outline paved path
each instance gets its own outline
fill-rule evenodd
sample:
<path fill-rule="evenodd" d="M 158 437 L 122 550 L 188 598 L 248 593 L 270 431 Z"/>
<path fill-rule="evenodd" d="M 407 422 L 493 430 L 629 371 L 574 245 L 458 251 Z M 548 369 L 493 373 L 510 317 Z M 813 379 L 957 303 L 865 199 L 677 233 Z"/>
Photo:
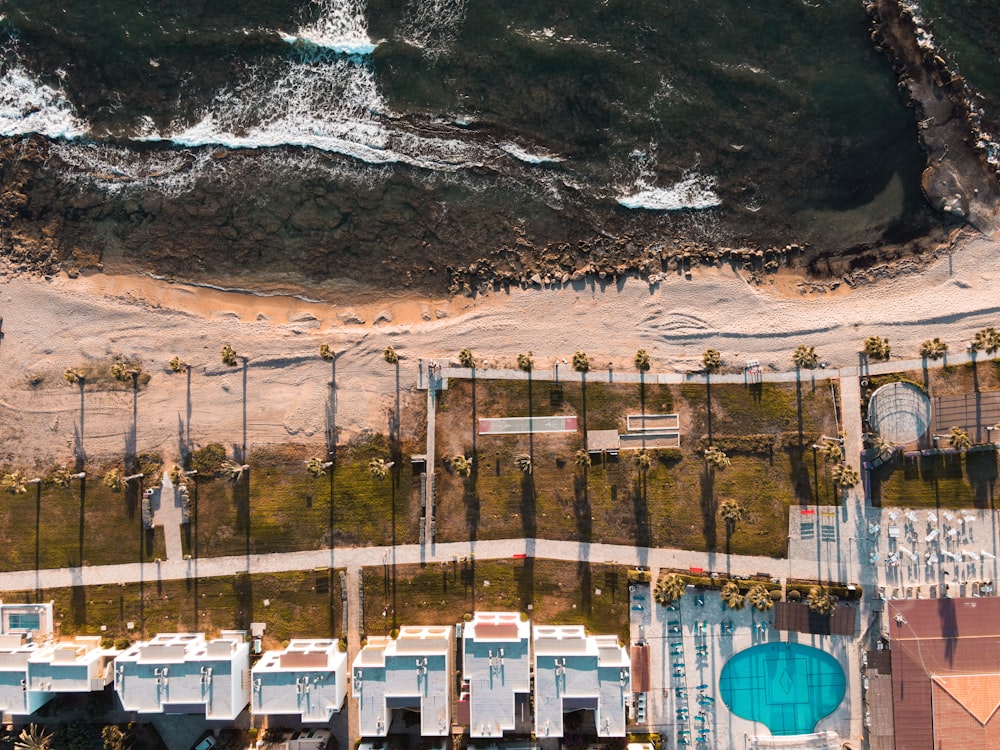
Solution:
<path fill-rule="evenodd" d="M 181 538 L 181 529 L 183 514 L 179 489 L 174 486 L 167 471 L 164 471 L 159 495 L 159 504 L 153 515 L 153 525 L 163 525 L 167 559 L 180 561 L 183 557 L 183 550 Z"/>
<path fill-rule="evenodd" d="M 751 574 L 761 571 L 780 577 L 786 565 L 804 575 L 816 565 L 814 560 L 784 560 L 760 556 L 741 556 L 681 550 L 580 542 L 520 538 L 439 544 L 427 550 L 419 545 L 401 545 L 396 548 L 396 564 L 435 563 L 473 554 L 479 559 L 503 559 L 518 554 L 570 561 L 611 562 L 627 565 L 644 565 L 685 569 L 695 567 L 727 573 Z M 143 571 L 147 580 L 184 580 L 195 576 L 195 566 L 199 577 L 227 576 L 247 569 L 248 556 L 240 555 L 224 557 L 203 557 L 198 560 L 169 560 L 144 564 Z M 139 579 L 140 563 L 51 569 L 38 571 L 38 582 L 43 589 L 81 585 L 101 585 Z M 331 553 L 329 549 L 296 552 L 250 555 L 249 562 L 250 573 L 275 573 L 305 570 L 331 566 Z M 336 548 L 332 555 L 333 567 L 349 569 L 370 566 L 380 566 L 393 549 L 389 546 Z M 35 585 L 35 570 L 0 573 L 0 591 L 31 590 Z"/>

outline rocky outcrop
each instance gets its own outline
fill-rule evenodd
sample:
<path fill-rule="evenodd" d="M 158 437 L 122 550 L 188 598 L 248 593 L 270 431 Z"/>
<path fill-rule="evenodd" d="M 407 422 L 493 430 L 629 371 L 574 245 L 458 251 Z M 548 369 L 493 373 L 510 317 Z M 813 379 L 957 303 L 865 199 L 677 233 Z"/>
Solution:
<path fill-rule="evenodd" d="M 964 79 L 954 71 L 935 49 L 933 41 L 911 7 L 899 0 L 867 0 L 866 7 L 871 21 L 873 42 L 890 57 L 899 78 L 899 85 L 906 93 L 918 119 L 920 141 L 927 154 L 927 165 L 922 177 L 921 186 L 930 204 L 940 211 L 966 221 L 980 231 L 990 234 L 1000 229 L 1000 183 L 997 172 L 984 146 L 990 138 L 979 129 L 979 114 Z"/>

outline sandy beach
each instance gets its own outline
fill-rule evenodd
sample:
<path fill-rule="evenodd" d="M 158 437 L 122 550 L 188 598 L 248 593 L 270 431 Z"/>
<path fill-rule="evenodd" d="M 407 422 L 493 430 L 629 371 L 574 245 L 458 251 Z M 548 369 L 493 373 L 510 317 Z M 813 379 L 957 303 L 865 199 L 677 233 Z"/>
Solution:
<path fill-rule="evenodd" d="M 1000 294 L 999 241 L 981 237 L 966 241 L 955 253 L 920 271 L 833 292 L 800 294 L 797 277 L 781 275 L 765 286 L 754 286 L 730 269 L 698 269 L 690 279 L 672 275 L 654 287 L 636 278 L 603 288 L 593 282 L 556 290 L 519 290 L 480 298 L 428 299 L 395 296 L 374 304 L 345 307 L 280 296 L 265 297 L 176 284 L 140 277 L 93 274 L 75 279 L 8 274 L 0 278 L 0 305 L 4 337 L 0 346 L 0 462 L 43 468 L 72 458 L 80 414 L 80 391 L 63 381 L 62 371 L 119 354 L 139 358 L 152 378 L 137 398 L 137 450 L 161 450 L 168 463 L 178 458 L 180 441 L 189 430 L 192 442 L 238 444 L 242 425 L 243 370 L 223 366 L 217 352 L 228 341 L 247 359 L 247 415 L 250 446 L 274 442 L 323 443 L 331 367 L 316 355 L 322 342 L 337 350 L 337 421 L 343 439 L 364 429 L 385 431 L 395 391 L 394 370 L 382 360 L 382 350 L 390 344 L 400 353 L 403 396 L 416 405 L 424 396 L 414 390 L 418 358 L 452 357 L 465 346 L 492 366 L 512 363 L 519 352 L 533 350 L 538 372 L 580 348 L 588 352 L 594 367 L 629 368 L 637 348 L 649 350 L 655 371 L 678 371 L 697 367 L 704 348 L 716 347 L 732 367 L 754 358 L 768 369 L 789 369 L 791 351 L 801 343 L 815 346 L 822 360 L 835 365 L 855 364 L 863 337 L 874 334 L 889 337 L 895 357 L 915 357 L 921 341 L 936 335 L 961 351 L 977 329 L 997 324 Z M 130 391 L 86 392 L 84 447 L 89 457 L 121 455 L 133 412 Z M 188 376 L 172 373 L 166 364 L 175 355 L 192 364 L 188 404 Z M 403 430 L 417 437 L 421 426 L 404 411 Z"/>

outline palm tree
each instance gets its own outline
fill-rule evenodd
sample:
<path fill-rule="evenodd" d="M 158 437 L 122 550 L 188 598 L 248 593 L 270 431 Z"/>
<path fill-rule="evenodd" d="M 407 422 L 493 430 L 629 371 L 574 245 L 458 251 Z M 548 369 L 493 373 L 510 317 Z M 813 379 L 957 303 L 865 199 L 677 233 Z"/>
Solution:
<path fill-rule="evenodd" d="M 972 345 L 975 350 L 980 351 L 985 351 L 990 355 L 995 354 L 1000 348 L 1000 333 L 993 327 L 988 327 L 976 333 Z"/>
<path fill-rule="evenodd" d="M 648 372 L 651 366 L 651 357 L 645 349 L 639 349 L 636 353 L 634 360 L 635 367 L 640 372 Z"/>
<path fill-rule="evenodd" d="M 470 369 L 475 367 L 475 359 L 471 350 L 467 348 L 463 348 L 458 355 L 460 366 L 466 368 Z"/>
<path fill-rule="evenodd" d="M 755 584 L 748 592 L 746 597 L 749 604 L 759 611 L 764 612 L 769 610 L 774 607 L 774 602 L 768 589 L 763 584 Z"/>
<path fill-rule="evenodd" d="M 74 385 L 78 384 L 82 379 L 83 381 L 83 377 L 78 371 L 71 369 L 66 369 L 64 372 L 64 378 L 69 384 Z"/>
<path fill-rule="evenodd" d="M 810 610 L 818 614 L 824 615 L 832 613 L 836 606 L 836 600 L 833 595 L 826 586 L 818 585 L 810 588 L 807 598 L 807 603 Z"/>
<path fill-rule="evenodd" d="M 533 368 L 533 353 L 529 351 L 526 353 L 521 353 L 517 355 L 517 368 L 525 372 L 531 372 Z"/>
<path fill-rule="evenodd" d="M 714 348 L 709 348 L 704 351 L 702 358 L 703 366 L 706 371 L 710 373 L 715 372 L 721 368 L 722 364 L 722 358 L 720 353 Z"/>
<path fill-rule="evenodd" d="M 14 495 L 27 493 L 27 480 L 21 473 L 16 471 L 11 473 L 5 474 L 0 479 L 0 487 L 6 492 Z"/>
<path fill-rule="evenodd" d="M 306 471 L 314 478 L 318 478 L 326 475 L 330 464 L 316 457 L 312 457 L 306 461 Z"/>
<path fill-rule="evenodd" d="M 839 442 L 831 440 L 826 440 L 821 447 L 821 452 L 826 462 L 833 464 L 840 464 L 843 460 L 843 450 Z"/>
<path fill-rule="evenodd" d="M 591 460 L 589 452 L 584 449 L 580 449 L 575 452 L 574 458 L 576 466 L 584 470 L 585 470 L 591 466 Z"/>
<path fill-rule="evenodd" d="M 845 463 L 841 463 L 833 468 L 831 475 L 833 482 L 843 490 L 848 490 L 855 486 L 859 483 L 860 479 L 858 472 L 851 466 Z"/>
<path fill-rule="evenodd" d="M 746 602 L 746 599 L 740 591 L 738 584 L 730 580 L 721 588 L 720 596 L 726 607 L 733 610 L 737 610 L 742 609 Z"/>
<path fill-rule="evenodd" d="M 220 356 L 223 363 L 234 368 L 238 365 L 238 356 L 234 348 L 228 343 L 226 343 L 221 347 Z"/>
<path fill-rule="evenodd" d="M 704 458 L 707 464 L 713 469 L 723 470 L 729 466 L 731 462 L 726 453 L 715 446 L 711 446 L 704 451 Z"/>
<path fill-rule="evenodd" d="M 726 499 L 721 502 L 719 508 L 719 514 L 724 521 L 728 533 L 732 533 L 736 525 L 743 519 L 743 510 L 740 504 L 736 500 L 730 499 Z"/>
<path fill-rule="evenodd" d="M 394 465 L 394 462 L 387 462 L 384 458 L 376 457 L 369 462 L 369 470 L 373 478 L 381 481 L 386 479 L 392 466 Z"/>
<path fill-rule="evenodd" d="M 335 357 L 335 353 L 328 344 L 324 343 L 319 346 L 319 357 L 325 361 L 333 361 Z"/>
<path fill-rule="evenodd" d="M 120 356 L 116 356 L 110 367 L 110 374 L 117 380 L 121 382 L 127 382 L 131 381 L 136 382 L 138 377 L 141 372 L 141 368 L 136 364 L 130 363 Z"/>
<path fill-rule="evenodd" d="M 792 359 L 795 366 L 800 369 L 815 369 L 818 365 L 818 356 L 815 351 L 814 347 L 803 345 L 799 345 L 793 354 Z"/>
<path fill-rule="evenodd" d="M 868 359 L 875 361 L 886 361 L 890 358 L 891 352 L 891 347 L 887 338 L 884 339 L 877 336 L 869 336 L 864 341 L 863 346 L 863 350 Z"/>
<path fill-rule="evenodd" d="M 518 454 L 515 458 L 515 463 L 519 470 L 526 474 L 532 474 L 532 460 L 530 454 Z"/>
<path fill-rule="evenodd" d="M 581 350 L 574 353 L 572 360 L 572 364 L 575 371 L 583 373 L 588 372 L 590 368 L 589 357 L 584 351 Z"/>
<path fill-rule="evenodd" d="M 120 492 L 124 489 L 125 483 L 122 473 L 116 469 L 111 469 L 104 475 L 103 480 L 104 485 L 113 492 Z"/>
<path fill-rule="evenodd" d="M 645 449 L 641 449 L 635 454 L 634 459 L 636 466 L 640 471 L 645 472 L 652 466 L 652 457 Z"/>
<path fill-rule="evenodd" d="M 221 470 L 228 475 L 229 480 L 235 484 L 240 481 L 249 469 L 249 465 L 240 463 L 231 459 L 227 459 L 223 463 Z"/>
<path fill-rule="evenodd" d="M 180 374 L 186 372 L 189 366 L 185 362 L 175 355 L 168 364 L 172 372 Z"/>
<path fill-rule="evenodd" d="M 461 454 L 457 454 L 448 459 L 452 470 L 460 477 L 467 478 L 471 475 L 472 465 L 472 460 Z"/>
<path fill-rule="evenodd" d="M 872 442 L 877 456 L 884 456 L 889 455 L 894 451 L 895 447 L 892 443 L 880 435 L 876 434 L 873 438 Z"/>
<path fill-rule="evenodd" d="M 129 733 L 122 730 L 118 725 L 110 724 L 103 727 L 101 734 L 103 743 L 104 750 L 128 750 L 127 741 L 132 738 Z"/>
<path fill-rule="evenodd" d="M 972 447 L 972 442 L 968 432 L 957 426 L 953 426 L 949 438 L 949 444 L 952 449 L 963 452 Z"/>
<path fill-rule="evenodd" d="M 70 471 L 61 467 L 57 467 L 49 476 L 47 479 L 52 484 L 61 487 L 68 487 L 72 478 Z"/>
<path fill-rule="evenodd" d="M 933 360 L 937 360 L 942 358 L 948 350 L 948 345 L 936 337 L 934 339 L 925 341 L 921 344 L 920 351 L 921 356 Z"/>
<path fill-rule="evenodd" d="M 52 739 L 52 733 L 46 734 L 43 729 L 32 723 L 21 731 L 13 746 L 18 750 L 47 750 L 51 747 Z"/>
<path fill-rule="evenodd" d="M 684 594 L 686 590 L 686 582 L 680 574 L 676 573 L 669 573 L 660 577 L 656 584 L 654 591 L 654 599 L 660 604 L 665 606 L 679 600 Z"/>
<path fill-rule="evenodd" d="M 386 362 L 394 365 L 398 363 L 399 357 L 397 353 L 392 345 L 387 346 L 383 352 L 383 357 Z"/>

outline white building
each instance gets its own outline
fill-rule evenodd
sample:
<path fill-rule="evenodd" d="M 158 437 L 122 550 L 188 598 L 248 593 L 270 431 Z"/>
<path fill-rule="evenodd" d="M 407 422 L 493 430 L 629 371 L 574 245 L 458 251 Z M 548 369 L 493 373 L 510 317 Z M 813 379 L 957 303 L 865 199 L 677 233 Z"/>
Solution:
<path fill-rule="evenodd" d="M 476 612 L 472 621 L 466 624 L 463 633 L 463 678 L 468 695 L 470 737 L 475 738 L 499 737 L 505 732 L 514 732 L 530 719 L 529 697 L 531 688 L 530 624 L 516 612 Z"/>
<path fill-rule="evenodd" d="M 0 635 L 0 712 L 9 717 L 27 716 L 37 710 L 59 693 L 102 691 L 111 681 L 114 650 L 101 649 L 99 637 L 79 637 L 73 642 L 27 643 L 21 634 Z"/>
<path fill-rule="evenodd" d="M 420 711 L 421 736 L 448 736 L 451 728 L 450 706 L 452 673 L 451 662 L 453 627 L 404 626 L 396 639 L 385 637 L 370 637 L 355 659 L 352 668 L 352 694 L 358 701 L 360 737 L 385 737 L 389 732 L 394 712 L 408 710 Z"/>
<path fill-rule="evenodd" d="M 252 695 L 251 704 L 253 712 L 260 715 L 299 715 L 302 722 L 329 722 L 333 715 L 341 710 L 346 694 L 346 654 L 340 650 L 338 641 L 329 639 L 321 640 L 296 639 L 291 641 L 285 650 L 266 652 L 252 669 Z"/>
<path fill-rule="evenodd" d="M 536 626 L 534 628 L 535 732 L 538 739 L 563 737 L 564 714 L 578 710 L 592 711 L 598 737 L 621 737 L 626 735 L 626 712 L 630 689 L 630 661 L 626 650 L 614 635 L 587 636 L 583 626 Z"/>
<path fill-rule="evenodd" d="M 198 713 L 210 720 L 234 720 L 244 709 L 250 701 L 249 648 L 243 631 L 223 631 L 220 638 L 208 641 L 202 633 L 160 633 L 150 641 L 137 643 L 118 656 L 115 663 L 115 690 L 124 709 L 141 713 Z"/>

